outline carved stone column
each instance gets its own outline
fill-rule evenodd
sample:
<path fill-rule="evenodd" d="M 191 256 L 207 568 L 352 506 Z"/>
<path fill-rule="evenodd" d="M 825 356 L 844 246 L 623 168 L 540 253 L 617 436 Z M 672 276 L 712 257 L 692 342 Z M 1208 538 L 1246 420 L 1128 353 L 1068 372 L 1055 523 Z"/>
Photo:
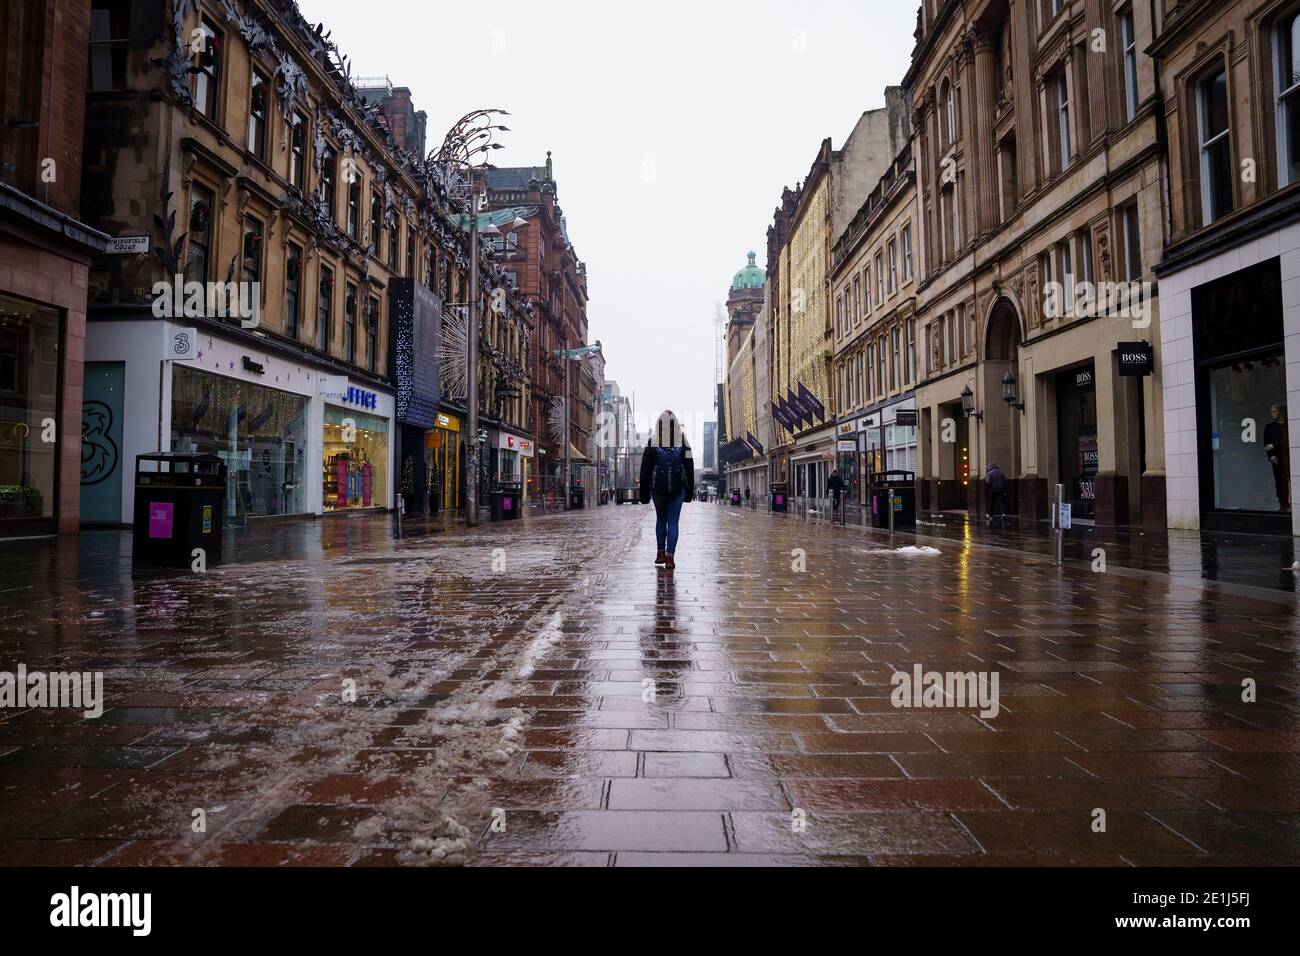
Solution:
<path fill-rule="evenodd" d="M 997 81 L 998 65 L 993 37 L 985 31 L 972 27 L 970 33 L 974 56 L 974 97 L 977 113 L 971 126 L 974 155 L 978 216 L 978 231 L 982 233 L 992 230 L 998 223 L 997 165 L 993 155 L 993 128 L 997 105 Z"/>

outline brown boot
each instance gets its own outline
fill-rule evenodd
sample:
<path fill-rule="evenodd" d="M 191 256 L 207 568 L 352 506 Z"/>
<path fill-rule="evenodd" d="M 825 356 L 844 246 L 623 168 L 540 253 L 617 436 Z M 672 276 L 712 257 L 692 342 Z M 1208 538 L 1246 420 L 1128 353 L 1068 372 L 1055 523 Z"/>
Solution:
<path fill-rule="evenodd" d="M 663 550 L 658 550 L 656 556 L 654 563 L 657 565 L 662 565 L 668 560 L 666 554 Z"/>
<path fill-rule="evenodd" d="M 671 554 L 665 554 L 665 562 L 664 566 L 666 570 L 671 570 L 675 568 L 674 556 Z"/>

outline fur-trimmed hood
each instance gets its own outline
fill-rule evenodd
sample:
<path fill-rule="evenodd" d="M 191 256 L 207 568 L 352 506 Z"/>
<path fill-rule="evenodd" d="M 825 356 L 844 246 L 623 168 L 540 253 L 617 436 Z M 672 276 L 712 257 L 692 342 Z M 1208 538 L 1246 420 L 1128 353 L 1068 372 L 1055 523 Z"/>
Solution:
<path fill-rule="evenodd" d="M 679 421 L 671 410 L 665 410 L 659 417 L 651 430 L 648 446 L 653 447 L 677 447 L 689 449 L 689 444 Z"/>

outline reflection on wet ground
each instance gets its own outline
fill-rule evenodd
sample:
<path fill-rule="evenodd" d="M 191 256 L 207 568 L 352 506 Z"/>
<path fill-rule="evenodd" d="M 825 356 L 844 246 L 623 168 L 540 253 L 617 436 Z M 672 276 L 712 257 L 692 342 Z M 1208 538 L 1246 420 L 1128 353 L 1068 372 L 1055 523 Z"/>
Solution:
<path fill-rule="evenodd" d="M 102 671 L 106 701 L 102 718 L 55 708 L 0 709 L 0 863 L 494 864 L 1033 863 L 1175 864 L 1300 862 L 1300 723 L 1294 606 L 1187 586 L 1174 576 L 1098 573 L 1041 559 L 1033 535 L 926 526 L 927 542 L 712 503 L 687 505 L 676 571 L 654 568 L 653 514 L 646 507 L 613 506 L 464 530 L 449 520 L 413 524 L 395 541 L 387 517 L 347 518 L 257 526 L 233 539 L 228 562 L 202 573 L 130 572 L 129 536 L 116 532 L 0 546 L 0 670 Z M 893 706 L 895 672 L 996 672 L 1000 712 L 982 718 L 977 707 Z M 1124 561 L 1157 563 L 1156 550 L 1131 546 Z M 933 545 L 937 555 L 898 551 L 906 543 Z M 1094 832 L 1096 809 L 1106 810 L 1106 832 Z"/>

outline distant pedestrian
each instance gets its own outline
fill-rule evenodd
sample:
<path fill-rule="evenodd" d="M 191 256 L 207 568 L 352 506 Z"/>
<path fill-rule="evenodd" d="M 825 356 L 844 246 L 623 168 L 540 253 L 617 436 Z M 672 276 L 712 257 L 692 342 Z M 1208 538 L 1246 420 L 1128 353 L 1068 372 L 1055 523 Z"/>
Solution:
<path fill-rule="evenodd" d="M 988 522 L 991 524 L 995 514 L 1005 519 L 1006 515 L 1006 501 L 1008 490 L 1008 481 L 1005 475 L 998 467 L 995 462 L 989 461 L 986 472 L 986 479 L 989 495 L 989 507 Z"/>
<path fill-rule="evenodd" d="M 839 475 L 837 470 L 832 470 L 828 483 L 828 487 L 832 496 L 832 516 L 834 517 L 838 512 L 841 506 L 841 497 L 844 487 L 843 481 Z"/>
<path fill-rule="evenodd" d="M 662 413 L 657 421 L 643 455 L 640 474 L 640 500 L 642 504 L 653 501 L 656 512 L 656 531 L 657 551 L 655 563 L 671 571 L 675 566 L 674 556 L 679 534 L 679 523 L 681 508 L 684 502 L 693 500 L 695 491 L 693 458 L 690 447 L 674 414 L 669 410 Z"/>
<path fill-rule="evenodd" d="M 1264 450 L 1272 468 L 1275 484 L 1275 492 L 1279 503 L 1278 512 L 1289 511 L 1289 469 L 1288 465 L 1289 447 L 1288 429 L 1283 408 L 1279 405 L 1274 405 L 1270 408 L 1272 419 L 1263 430 L 1263 440 Z"/>
<path fill-rule="evenodd" d="M 749 487 L 747 486 L 744 491 L 744 497 L 746 502 L 748 503 L 751 496 L 751 492 Z"/>

